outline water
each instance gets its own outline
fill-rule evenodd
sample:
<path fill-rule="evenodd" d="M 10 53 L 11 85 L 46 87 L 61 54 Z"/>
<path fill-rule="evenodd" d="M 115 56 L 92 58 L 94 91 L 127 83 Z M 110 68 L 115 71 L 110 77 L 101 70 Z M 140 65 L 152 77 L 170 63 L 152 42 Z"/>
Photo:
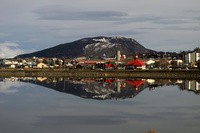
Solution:
<path fill-rule="evenodd" d="M 140 133 L 147 133 L 154 130 L 157 133 L 196 133 L 200 131 L 199 123 L 200 121 L 200 83 L 196 81 L 180 80 L 159 80 L 147 79 L 149 80 L 139 79 L 80 79 L 58 78 L 43 78 L 0 78 L 0 128 L 2 133 L 56 133 L 66 132 L 71 133 L 89 132 L 98 133 L 106 132 L 113 133 L 131 133 L 135 132 Z"/>

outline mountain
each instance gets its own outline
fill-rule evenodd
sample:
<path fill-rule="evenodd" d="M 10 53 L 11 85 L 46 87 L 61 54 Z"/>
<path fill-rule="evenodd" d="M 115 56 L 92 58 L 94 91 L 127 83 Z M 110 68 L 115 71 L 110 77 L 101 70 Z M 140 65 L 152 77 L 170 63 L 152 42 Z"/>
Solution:
<path fill-rule="evenodd" d="M 101 57 L 104 53 L 108 57 L 113 57 L 116 55 L 116 51 L 119 50 L 121 51 L 121 54 L 125 54 L 127 56 L 131 56 L 135 54 L 136 53 L 142 54 L 146 54 L 155 51 L 147 49 L 140 44 L 135 40 L 131 38 L 119 37 L 110 37 L 100 36 L 98 37 L 88 38 L 84 38 L 70 43 L 66 43 L 58 45 L 57 46 L 46 49 L 32 53 L 20 55 L 16 56 L 19 58 L 34 57 L 67 57 L 72 58 L 82 56 L 97 58 Z"/>

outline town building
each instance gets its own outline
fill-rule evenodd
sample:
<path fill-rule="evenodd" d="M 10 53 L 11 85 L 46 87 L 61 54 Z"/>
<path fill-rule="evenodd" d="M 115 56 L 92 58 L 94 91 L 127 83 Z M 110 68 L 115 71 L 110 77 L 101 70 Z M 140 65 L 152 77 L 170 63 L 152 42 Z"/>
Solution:
<path fill-rule="evenodd" d="M 138 55 L 136 53 L 135 59 L 128 62 L 126 66 L 127 69 L 131 68 L 136 69 L 146 69 L 145 63 L 142 61 L 138 59 Z"/>
<path fill-rule="evenodd" d="M 198 62 L 200 59 L 200 50 L 198 49 L 197 49 L 192 52 L 187 53 L 185 56 L 185 64 L 189 65 L 191 67 L 197 67 L 196 62 Z"/>
<path fill-rule="evenodd" d="M 46 64 L 42 63 L 38 63 L 37 66 L 37 68 L 48 68 L 48 66 Z"/>

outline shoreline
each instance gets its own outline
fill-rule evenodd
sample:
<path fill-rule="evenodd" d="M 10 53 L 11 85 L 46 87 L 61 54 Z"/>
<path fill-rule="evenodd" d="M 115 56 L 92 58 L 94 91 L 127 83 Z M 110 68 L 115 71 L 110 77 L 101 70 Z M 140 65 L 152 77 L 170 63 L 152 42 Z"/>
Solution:
<path fill-rule="evenodd" d="M 24 70 L 16 69 L 0 69 L 0 77 L 69 77 L 92 78 L 148 78 L 159 79 L 157 78 L 164 79 L 193 79 L 200 80 L 200 70 L 101 70 L 91 70 L 71 69 L 22 69 Z"/>

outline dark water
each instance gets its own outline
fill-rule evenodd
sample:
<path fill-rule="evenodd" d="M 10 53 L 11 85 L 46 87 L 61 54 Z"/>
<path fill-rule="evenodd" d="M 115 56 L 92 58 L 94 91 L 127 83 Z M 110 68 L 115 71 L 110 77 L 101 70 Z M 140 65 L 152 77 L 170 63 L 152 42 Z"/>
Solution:
<path fill-rule="evenodd" d="M 146 80 L 136 79 L 80 79 L 58 78 L 0 78 L 0 131 L 4 133 L 59 133 L 63 132 L 70 133 L 84 133 L 88 132 L 97 133 L 147 133 L 151 131 L 158 133 L 196 133 L 200 132 L 200 94 L 200 82 L 196 81 L 180 80 L 156 80 L 150 79 Z"/>

